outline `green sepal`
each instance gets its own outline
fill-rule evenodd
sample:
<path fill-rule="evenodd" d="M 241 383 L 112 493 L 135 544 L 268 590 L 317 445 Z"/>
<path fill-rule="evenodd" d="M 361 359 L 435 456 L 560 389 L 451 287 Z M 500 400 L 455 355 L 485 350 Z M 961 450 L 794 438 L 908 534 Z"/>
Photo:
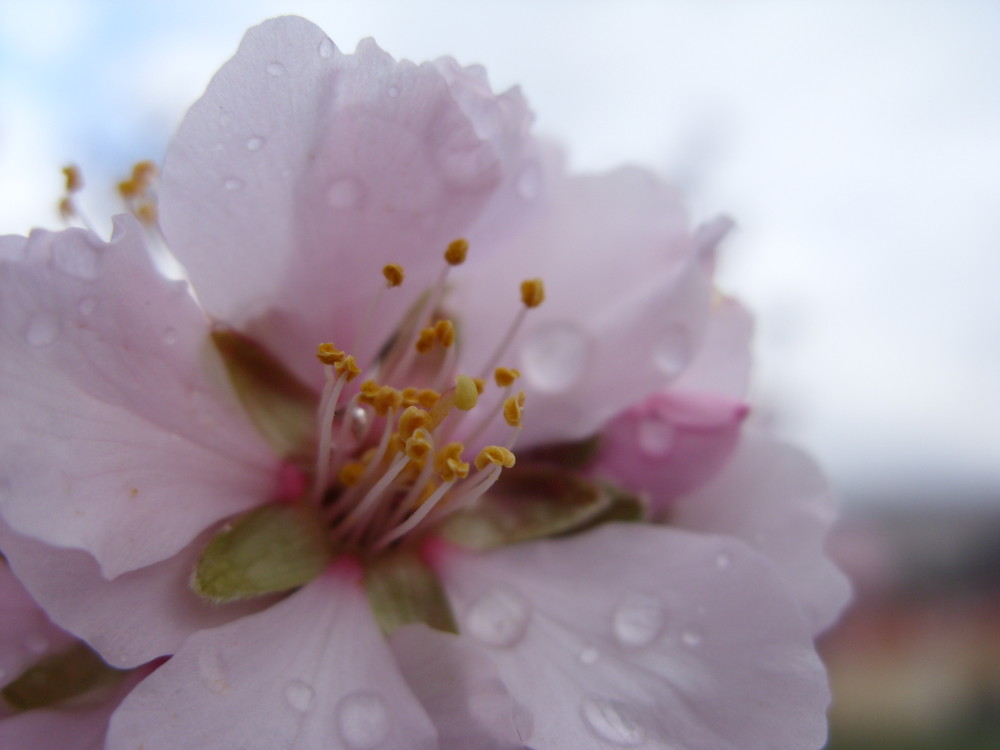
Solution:
<path fill-rule="evenodd" d="M 83 642 L 79 642 L 60 652 L 46 656 L 4 687 L 2 693 L 5 702 L 14 709 L 22 711 L 48 707 L 83 695 L 93 690 L 112 685 L 126 673 L 121 670 L 115 669 L 106 664 L 97 653 Z"/>
<path fill-rule="evenodd" d="M 469 508 L 456 512 L 444 520 L 440 532 L 444 537 L 464 547 L 476 550 L 486 550 L 530 540 L 569 534 L 604 521 L 619 520 L 616 514 L 629 515 L 620 505 L 625 502 L 617 491 L 568 471 L 547 466 L 524 466 L 520 465 L 503 473 L 493 488 Z"/>
<path fill-rule="evenodd" d="M 324 525 L 311 508 L 281 503 L 262 506 L 238 518 L 218 532 L 202 553 L 192 577 L 191 587 L 199 595 L 219 604 L 297 588 L 309 582 L 324 570 L 331 558 L 331 550 Z"/>
<path fill-rule="evenodd" d="M 414 551 L 405 549 L 388 551 L 367 563 L 365 569 L 365 586 L 371 608 L 383 632 L 387 635 L 406 624 L 423 623 L 432 628 L 446 632 L 457 633 L 458 628 L 445 593 L 436 575 Z"/>
<path fill-rule="evenodd" d="M 519 454 L 518 460 L 530 464 L 551 464 L 568 469 L 579 469 L 587 465 L 596 455 L 600 446 L 600 439 L 598 434 L 578 441 L 547 444 Z"/>
<path fill-rule="evenodd" d="M 317 411 L 319 399 L 315 391 L 303 383 L 272 354 L 254 339 L 233 329 L 219 326 L 212 330 L 211 339 L 223 362 L 236 394 L 250 419 L 279 455 L 288 458 L 307 456 L 315 436 Z"/>

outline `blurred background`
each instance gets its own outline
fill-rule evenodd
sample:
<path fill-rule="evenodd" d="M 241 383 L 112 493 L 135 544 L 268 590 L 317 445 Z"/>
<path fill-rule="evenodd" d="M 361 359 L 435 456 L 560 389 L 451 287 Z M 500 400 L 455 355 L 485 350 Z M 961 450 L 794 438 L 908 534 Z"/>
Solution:
<path fill-rule="evenodd" d="M 599 170 L 630 161 L 652 168 L 683 189 L 696 220 L 727 212 L 739 225 L 724 247 L 720 286 L 748 302 L 758 315 L 755 403 L 778 432 L 808 447 L 823 463 L 844 500 L 844 522 L 830 544 L 857 583 L 858 603 L 822 642 L 835 687 L 831 748 L 1000 749 L 1000 3 L 990 0 L 798 2 L 702 0 L 308 1 L 252 0 L 221 2 L 0 0 L 0 234 L 26 232 L 30 226 L 57 227 L 63 164 L 76 162 L 89 186 L 79 203 L 95 218 L 117 211 L 112 189 L 138 159 L 161 159 L 169 134 L 248 27 L 269 16 L 297 12 L 320 24 L 345 52 L 370 35 L 394 55 L 418 61 L 444 55 L 486 66 L 496 91 L 520 83 L 537 113 L 537 130 L 564 143 L 577 170 Z"/>

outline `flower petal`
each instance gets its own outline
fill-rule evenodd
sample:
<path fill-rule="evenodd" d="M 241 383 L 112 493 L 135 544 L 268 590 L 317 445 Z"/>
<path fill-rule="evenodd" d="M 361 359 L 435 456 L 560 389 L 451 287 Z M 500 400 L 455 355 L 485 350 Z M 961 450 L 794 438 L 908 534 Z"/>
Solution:
<path fill-rule="evenodd" d="M 845 577 L 823 552 L 823 541 L 836 516 L 835 500 L 826 481 L 814 463 L 800 451 L 763 435 L 746 434 L 732 457 L 715 477 L 673 506 L 671 522 L 683 528 L 738 537 L 772 560 L 799 602 L 815 634 L 821 632 L 835 620 L 850 597 L 850 586 Z"/>
<path fill-rule="evenodd" d="M 365 362 L 383 344 L 407 308 L 443 267 L 441 255 L 448 242 L 465 234 L 507 176 L 507 164 L 521 149 L 530 115 L 517 94 L 494 97 L 480 77 L 465 74 L 444 63 L 420 65 L 395 61 L 368 39 L 351 55 L 343 55 L 319 28 L 298 17 L 271 20 L 249 31 L 235 57 L 218 72 L 203 98 L 191 108 L 168 152 L 160 192 L 161 223 L 172 248 L 188 270 L 204 304 L 214 315 L 253 334 L 305 377 L 317 378 L 313 353 L 318 342 L 332 340 Z M 369 300 L 384 282 L 379 271 L 388 262 L 402 262 L 408 274 L 404 292 L 385 295 L 365 342 L 354 342 Z"/>
<path fill-rule="evenodd" d="M 825 739 L 824 709 L 829 699 L 824 672 L 798 610 L 768 562 L 741 543 L 724 537 L 703 536 L 663 527 L 609 525 L 582 536 L 510 547 L 482 556 L 443 553 L 442 575 L 454 605 L 462 633 L 479 643 L 483 653 L 491 658 L 508 689 L 530 713 L 517 719 L 525 744 L 549 750 L 594 750 L 617 747 L 673 748 L 684 747 L 724 750 L 801 750 L 820 747 Z"/>
<path fill-rule="evenodd" d="M 361 750 L 365 748 L 394 747 L 430 750 L 437 747 L 435 732 L 426 714 L 406 686 L 369 609 L 360 581 L 361 572 L 356 564 L 343 561 L 308 586 L 269 609 L 221 627 L 195 633 L 174 657 L 134 690 L 112 718 L 107 750 L 171 747 L 216 750 L 280 748 L 291 750 Z"/>
<path fill-rule="evenodd" d="M 161 560 L 177 552 L 208 524 L 266 499 L 277 480 L 277 462 L 238 407 L 214 354 L 207 350 L 208 325 L 182 283 L 164 280 L 151 265 L 138 224 L 129 217 L 118 217 L 110 244 L 83 230 L 32 233 L 18 258 L 0 262 L 0 511 L 15 530 L 59 546 L 86 548 L 96 556 L 108 577 Z"/>
<path fill-rule="evenodd" d="M 745 399 L 748 391 L 751 366 L 751 341 L 753 330 L 752 316 L 739 302 L 731 298 L 719 296 L 714 300 L 702 343 L 690 364 L 671 385 L 674 390 L 701 393 L 712 393 L 735 400 Z"/>
<path fill-rule="evenodd" d="M 212 533 L 206 532 L 175 556 L 150 566 L 126 573 L 110 581 L 104 580 L 94 558 L 82 550 L 57 548 L 14 533 L 0 522 L 0 547 L 27 588 L 54 621 L 89 643 L 110 665 L 121 668 L 134 667 L 156 658 L 176 652 L 191 633 L 204 628 L 214 627 L 256 611 L 271 603 L 271 599 L 220 607 L 203 600 L 192 592 L 188 583 L 198 557 Z"/>

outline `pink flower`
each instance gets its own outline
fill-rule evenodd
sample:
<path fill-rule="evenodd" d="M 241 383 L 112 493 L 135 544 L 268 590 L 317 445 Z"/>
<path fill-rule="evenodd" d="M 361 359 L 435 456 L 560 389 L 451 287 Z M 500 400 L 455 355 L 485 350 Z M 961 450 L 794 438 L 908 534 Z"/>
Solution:
<path fill-rule="evenodd" d="M 811 637 L 834 619 L 846 596 L 843 580 L 821 553 L 822 536 L 832 516 L 826 487 L 808 461 L 763 436 L 741 436 L 748 325 L 736 303 L 712 299 L 711 257 L 717 237 L 693 234 L 673 192 L 639 169 L 584 177 L 565 174 L 558 152 L 530 137 L 528 110 L 517 90 L 494 96 L 481 69 L 394 61 L 369 41 L 345 57 L 319 29 L 300 19 L 282 18 L 255 28 L 188 114 L 167 155 L 159 191 L 160 227 L 190 276 L 199 301 L 152 269 L 138 223 L 120 216 L 108 244 L 81 230 L 0 239 L 3 376 L 0 549 L 49 615 L 121 668 L 172 657 L 132 691 L 112 717 L 107 748 L 252 748 L 803 748 L 823 745 L 828 688 Z"/>

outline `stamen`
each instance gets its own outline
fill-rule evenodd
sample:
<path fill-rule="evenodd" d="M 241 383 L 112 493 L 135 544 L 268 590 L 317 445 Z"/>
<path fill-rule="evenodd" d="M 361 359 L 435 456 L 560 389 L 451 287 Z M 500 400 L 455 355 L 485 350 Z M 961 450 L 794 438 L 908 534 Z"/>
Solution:
<path fill-rule="evenodd" d="M 540 278 L 525 280 L 521 285 L 521 295 L 523 306 L 519 311 L 511 326 L 483 369 L 480 377 L 485 379 L 491 370 L 493 370 L 510 345 L 521 326 L 528 310 L 539 306 L 545 298 L 544 285 Z"/>
<path fill-rule="evenodd" d="M 356 348 L 364 339 L 376 308 L 384 290 L 401 286 L 405 278 L 405 273 L 402 265 L 391 263 L 383 267 L 382 274 L 386 281 L 386 287 L 379 286 L 376 291 L 366 311 L 352 345 Z"/>
<path fill-rule="evenodd" d="M 65 177 L 65 190 L 67 194 L 72 194 L 80 191 L 84 185 L 83 177 L 81 172 L 77 166 L 71 164 L 63 168 L 62 171 Z"/>
<path fill-rule="evenodd" d="M 506 388 L 512 385 L 521 375 L 519 370 L 512 368 L 497 367 L 494 373 L 495 381 L 499 388 Z"/>
<path fill-rule="evenodd" d="M 544 300 L 544 287 L 542 279 L 536 278 L 523 281 L 521 285 L 521 293 L 522 301 L 527 308 L 533 308 L 539 306 Z"/>
<path fill-rule="evenodd" d="M 467 477 L 469 472 L 469 464 L 462 460 L 461 455 L 464 450 L 464 445 L 459 442 L 452 442 L 440 450 L 435 457 L 434 467 L 440 477 L 445 481 L 450 482 Z"/>
<path fill-rule="evenodd" d="M 478 402 L 479 390 L 474 380 L 466 375 L 458 375 L 456 381 L 454 399 L 454 405 L 458 408 L 464 411 L 468 411 L 475 407 Z"/>
<path fill-rule="evenodd" d="M 467 240 L 463 238 L 458 238 L 450 243 L 445 251 L 444 256 L 447 263 L 451 266 L 455 266 L 464 263 L 468 252 L 469 244 Z"/>
<path fill-rule="evenodd" d="M 487 465 L 491 464 L 505 468 L 510 468 L 514 466 L 516 461 L 515 456 L 511 450 L 502 446 L 492 445 L 484 447 L 477 456 L 474 462 L 476 469 L 482 471 Z"/>
<path fill-rule="evenodd" d="M 509 426 L 518 428 L 522 427 L 521 418 L 525 401 L 525 395 L 524 391 L 520 391 L 516 396 L 511 396 L 504 400 L 503 405 L 503 413 L 505 420 Z"/>
<path fill-rule="evenodd" d="M 332 441 L 333 418 L 344 385 L 358 375 L 358 369 L 353 357 L 338 349 L 332 343 L 322 343 L 317 348 L 317 357 L 323 363 L 326 377 L 320 407 L 319 438 L 316 459 L 316 471 L 311 495 L 317 502 L 325 491 L 330 469 Z"/>
<path fill-rule="evenodd" d="M 401 265 L 394 263 L 385 265 L 382 272 L 387 282 L 388 288 L 400 286 L 403 282 L 405 277 L 404 269 Z"/>

